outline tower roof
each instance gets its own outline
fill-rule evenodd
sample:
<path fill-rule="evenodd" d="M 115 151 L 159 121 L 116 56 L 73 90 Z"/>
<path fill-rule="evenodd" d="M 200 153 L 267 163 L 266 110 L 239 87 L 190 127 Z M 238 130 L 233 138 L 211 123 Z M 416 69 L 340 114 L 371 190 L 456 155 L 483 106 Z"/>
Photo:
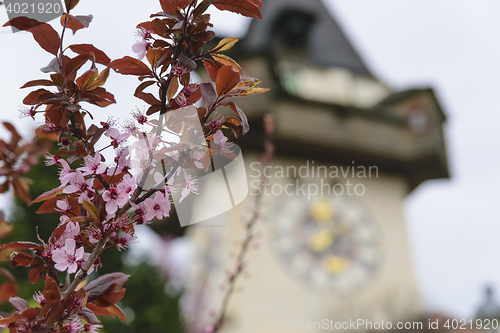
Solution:
<path fill-rule="evenodd" d="M 307 29 L 311 29 L 307 35 L 307 41 L 304 46 L 307 62 L 313 65 L 323 67 L 339 67 L 347 69 L 358 74 L 372 77 L 372 75 L 332 15 L 330 11 L 321 0 L 265 0 L 263 8 L 263 20 L 253 20 L 242 43 L 246 53 L 264 52 L 269 51 L 272 46 L 273 40 L 288 17 L 295 15 L 308 21 Z M 287 31 L 293 30 L 286 27 Z"/>

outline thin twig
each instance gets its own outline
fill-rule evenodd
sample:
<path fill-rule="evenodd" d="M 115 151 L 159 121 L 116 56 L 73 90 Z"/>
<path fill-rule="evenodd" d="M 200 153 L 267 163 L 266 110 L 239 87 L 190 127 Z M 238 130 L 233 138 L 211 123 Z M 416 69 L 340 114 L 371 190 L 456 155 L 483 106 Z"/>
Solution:
<path fill-rule="evenodd" d="M 225 294 L 224 294 L 218 316 L 213 327 L 209 330 L 213 333 L 217 332 L 222 327 L 229 302 L 234 292 L 237 281 L 243 272 L 244 268 L 243 261 L 248 252 L 250 246 L 254 236 L 254 229 L 257 222 L 259 220 L 262 203 L 262 198 L 264 190 L 267 184 L 267 178 L 262 171 L 258 192 L 255 195 L 255 201 L 251 218 L 247 224 L 245 237 L 237 256 L 234 272 L 229 278 L 229 284 Z M 272 141 L 272 137 L 274 132 L 274 118 L 270 115 L 266 115 L 264 118 L 264 126 L 266 134 L 266 138 L 264 142 L 265 151 L 261 159 L 261 166 L 264 167 L 269 164 L 274 154 L 274 146 Z"/>

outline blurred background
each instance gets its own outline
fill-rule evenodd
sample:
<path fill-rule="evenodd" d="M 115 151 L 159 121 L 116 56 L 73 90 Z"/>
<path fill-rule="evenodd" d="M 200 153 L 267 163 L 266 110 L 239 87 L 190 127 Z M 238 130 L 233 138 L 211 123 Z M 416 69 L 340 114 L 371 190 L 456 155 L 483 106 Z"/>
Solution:
<path fill-rule="evenodd" d="M 315 165 L 344 167 L 377 166 L 377 177 L 342 176 L 338 177 L 273 177 L 276 184 L 320 183 L 322 178 L 332 185 L 349 181 L 363 185 L 367 193 L 353 197 L 316 195 L 311 198 L 271 194 L 267 197 L 261 227 L 260 249 L 250 252 L 248 262 L 249 278 L 241 282 L 242 289 L 230 306 L 228 332 L 272 327 L 275 332 L 289 332 L 291 319 L 304 322 L 327 318 L 339 320 L 362 318 L 403 320 L 436 314 L 467 319 L 474 318 L 486 299 L 485 288 L 500 289 L 500 269 L 497 265 L 499 213 L 495 206 L 500 180 L 498 176 L 498 109 L 500 105 L 498 90 L 500 44 L 496 33 L 500 28 L 496 14 L 500 8 L 498 1 L 467 1 L 265 0 L 263 20 L 258 22 L 213 10 L 214 30 L 218 35 L 243 37 L 230 55 L 241 63 L 246 73 L 264 80 L 261 85 L 273 91 L 240 104 L 253 125 L 248 137 L 238 142 L 246 154 L 247 165 L 259 157 L 262 114 L 271 113 L 277 118 L 276 155 L 272 167 Z M 144 326 L 156 322 L 182 331 L 205 323 L 182 324 L 178 299 L 185 310 L 196 296 L 205 300 L 201 310 L 210 322 L 209 309 L 217 309 L 222 292 L 219 287 L 224 269 L 230 266 L 231 243 L 241 238 L 241 223 L 224 227 L 194 228 L 189 231 L 157 225 L 139 232 L 139 242 L 124 261 L 102 258 L 118 264 L 109 271 L 124 269 L 134 274 L 127 286 L 124 308 L 131 319 L 129 328 L 122 323 L 108 332 L 163 332 L 163 328 Z M 75 12 L 95 15 L 91 27 L 67 38 L 69 42 L 93 42 L 113 59 L 132 54 L 135 26 L 160 9 L 157 3 L 120 2 L 120 6 L 91 0 L 81 2 Z M 30 34 L 16 33 L 2 27 L 1 118 L 12 122 L 28 138 L 36 125 L 29 119 L 17 119 L 17 111 L 26 92 L 18 89 L 25 81 L 41 77 L 39 70 L 52 59 L 39 50 Z M 132 96 L 137 79 L 110 75 L 109 86 L 119 103 L 92 113 L 99 121 L 111 115 L 122 119 L 143 104 Z M 8 197 L 1 198 L 9 221 L 16 221 L 13 237 L 35 240 L 34 224 L 51 229 L 50 217 L 45 221 L 22 208 L 14 208 Z M 154 256 L 140 265 L 142 254 L 152 251 L 147 245 L 161 246 L 160 257 L 189 258 L 197 274 L 177 267 L 175 259 L 166 261 Z M 33 172 L 32 197 L 51 187 L 49 174 L 56 171 L 42 167 Z M 202 275 L 210 273 L 205 296 L 193 289 Z M 220 219 L 230 221 L 245 214 L 246 204 Z M 500 297 L 493 292 L 487 311 L 494 313 Z M 146 295 L 163 295 L 157 302 L 139 297 Z M 210 266 L 198 253 L 210 253 Z M 259 300 L 271 306 L 257 310 Z M 7 21 L 6 13 L 0 11 L 1 22 Z M 123 253 L 113 252 L 109 256 L 123 257 Z M 20 279 L 24 272 L 20 267 L 16 274 Z M 143 286 L 151 286 L 152 290 L 145 294 Z"/>

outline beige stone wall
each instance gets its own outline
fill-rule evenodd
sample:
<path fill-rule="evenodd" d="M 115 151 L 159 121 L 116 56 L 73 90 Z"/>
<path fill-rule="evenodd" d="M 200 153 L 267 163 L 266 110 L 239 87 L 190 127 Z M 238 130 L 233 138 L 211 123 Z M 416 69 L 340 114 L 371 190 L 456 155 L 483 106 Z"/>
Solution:
<path fill-rule="evenodd" d="M 403 202 L 408 189 L 403 178 L 379 173 L 378 178 L 364 179 L 354 179 L 350 176 L 335 181 L 342 183 L 349 181 L 354 184 L 361 183 L 365 188 L 365 194 L 354 199 L 362 211 L 367 211 L 379 230 L 382 247 L 379 268 L 368 280 L 363 287 L 349 293 L 343 294 L 336 291 L 321 291 L 294 273 L 277 249 L 276 207 L 287 198 L 270 195 L 264 198 L 262 218 L 255 229 L 263 236 L 258 239 L 259 249 L 252 249 L 245 259 L 251 277 L 240 280 L 237 287 L 243 287 L 243 291 L 235 293 L 230 303 L 224 332 L 295 332 L 290 328 L 291 320 L 311 322 L 329 319 L 336 321 L 345 321 L 358 319 L 394 321 L 407 319 L 420 312 L 420 303 L 412 263 L 403 211 Z M 244 220 L 249 216 L 248 209 L 253 204 L 250 196 L 244 203 L 209 223 L 213 226 L 196 225 L 190 232 L 199 246 L 199 256 L 195 266 L 198 273 L 198 278 L 192 277 L 191 286 L 200 286 L 199 278 L 203 277 L 206 296 L 205 309 L 218 309 L 223 293 L 219 287 L 224 278 L 224 270 L 234 268 L 234 259 L 229 255 L 236 252 L 244 235 Z M 276 159 L 272 165 L 305 165 L 306 161 Z M 271 184 L 288 184 L 291 179 L 270 179 Z M 248 166 L 247 175 L 253 181 L 257 173 Z M 255 156 L 245 155 L 245 162 L 249 166 L 255 160 Z M 321 180 L 311 178 L 302 180 L 313 183 Z M 201 320 L 209 320 L 205 310 Z"/>

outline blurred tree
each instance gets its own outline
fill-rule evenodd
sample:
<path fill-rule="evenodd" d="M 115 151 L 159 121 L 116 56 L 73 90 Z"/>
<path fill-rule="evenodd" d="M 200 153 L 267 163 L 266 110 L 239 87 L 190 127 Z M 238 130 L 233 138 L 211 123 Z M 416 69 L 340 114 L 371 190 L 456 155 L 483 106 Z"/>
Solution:
<path fill-rule="evenodd" d="M 105 328 L 101 332 L 126 333 L 138 332 L 149 333 L 165 332 L 168 326 L 168 332 L 176 333 L 185 331 L 180 315 L 178 304 L 179 296 L 172 297 L 165 292 L 165 285 L 166 281 L 157 268 L 145 263 L 139 263 L 134 268 L 124 264 L 122 258 L 126 251 L 118 251 L 114 248 L 104 251 L 101 257 L 104 266 L 98 271 L 100 275 L 120 271 L 131 276 L 124 286 L 128 289 L 119 306 L 124 309 L 129 321 L 128 326 L 125 322 L 107 317 L 100 317 Z M 15 229 L 1 242 L 6 243 L 20 240 L 37 241 L 37 232 L 41 239 L 48 240 L 55 226 L 59 221 L 59 214 L 50 214 L 40 215 L 35 213 L 41 204 L 35 204 L 28 206 L 18 198 L 10 209 L 12 212 L 10 221 Z M 50 189 L 58 186 L 57 167 L 40 164 L 33 167 L 26 177 L 34 181 L 30 185 L 30 196 L 35 198 Z M 7 268 L 15 277 L 19 286 L 19 296 L 30 301 L 35 291 L 43 288 L 43 281 L 33 285 L 28 281 L 28 269 L 24 267 L 9 268 L 9 263 L 5 263 L 1 266 Z M 0 311 L 12 312 L 12 306 L 8 303 L 0 305 Z M 90 279 L 94 279 L 91 274 Z"/>

